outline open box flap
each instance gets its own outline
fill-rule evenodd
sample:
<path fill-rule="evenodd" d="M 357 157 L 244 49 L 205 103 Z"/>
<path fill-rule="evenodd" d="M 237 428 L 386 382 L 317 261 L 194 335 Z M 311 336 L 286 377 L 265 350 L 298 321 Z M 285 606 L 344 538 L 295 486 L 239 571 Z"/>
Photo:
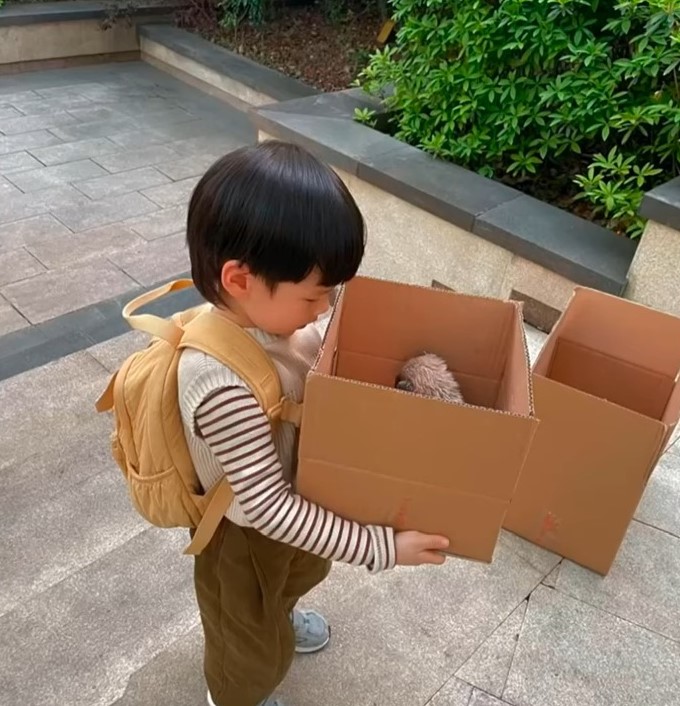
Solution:
<path fill-rule="evenodd" d="M 557 339 L 567 340 L 597 351 L 612 358 L 616 358 L 675 379 L 680 371 L 680 318 L 661 312 L 631 301 L 584 287 L 576 287 L 572 297 L 562 315 L 553 329 L 534 366 L 534 372 L 545 376 Z"/>
<path fill-rule="evenodd" d="M 446 291 L 361 277 L 357 277 L 346 286 L 344 294 L 345 314 L 342 318 L 339 336 L 342 351 L 405 360 L 425 352 L 435 353 L 445 359 L 452 370 L 500 381 L 506 360 L 507 344 L 517 309 L 513 303 L 492 299 L 457 294 Z"/>

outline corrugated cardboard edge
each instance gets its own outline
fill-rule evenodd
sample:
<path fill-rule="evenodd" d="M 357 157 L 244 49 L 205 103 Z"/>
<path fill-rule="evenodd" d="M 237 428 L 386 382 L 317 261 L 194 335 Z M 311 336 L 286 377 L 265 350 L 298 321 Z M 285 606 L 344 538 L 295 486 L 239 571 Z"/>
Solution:
<path fill-rule="evenodd" d="M 522 341 L 528 373 L 527 379 L 529 402 L 529 416 L 465 403 L 446 402 L 439 400 L 432 400 L 446 404 L 460 406 L 475 409 L 482 409 L 488 412 L 525 419 L 535 419 L 535 407 L 530 356 L 525 331 L 523 325 L 523 302 L 486 296 L 465 294 L 450 290 L 420 285 L 362 276 L 361 279 L 377 282 L 382 282 L 417 289 L 436 292 L 438 296 L 465 298 L 473 300 L 495 302 L 509 305 L 515 308 L 519 317 L 518 321 L 521 328 Z M 326 351 L 327 336 L 336 318 L 341 315 L 345 292 L 347 284 L 343 284 L 335 300 L 333 311 L 330 317 L 323 340 L 313 364 L 308 373 L 307 378 L 313 375 L 328 378 L 334 377 L 316 371 L 322 357 Z M 376 389 L 383 389 L 384 386 L 340 378 L 356 385 Z M 430 399 L 425 396 L 403 390 L 395 390 L 395 393 Z"/>

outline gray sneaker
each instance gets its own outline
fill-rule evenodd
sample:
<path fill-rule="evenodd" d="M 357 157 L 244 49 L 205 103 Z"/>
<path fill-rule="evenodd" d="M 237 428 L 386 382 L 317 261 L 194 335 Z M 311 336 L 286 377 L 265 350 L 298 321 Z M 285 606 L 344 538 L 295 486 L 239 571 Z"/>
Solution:
<path fill-rule="evenodd" d="M 331 632 L 330 627 L 326 620 L 318 613 L 314 611 L 305 611 L 294 609 L 292 619 L 296 640 L 296 652 L 300 654 L 308 654 L 318 652 L 327 646 L 330 640 Z"/>

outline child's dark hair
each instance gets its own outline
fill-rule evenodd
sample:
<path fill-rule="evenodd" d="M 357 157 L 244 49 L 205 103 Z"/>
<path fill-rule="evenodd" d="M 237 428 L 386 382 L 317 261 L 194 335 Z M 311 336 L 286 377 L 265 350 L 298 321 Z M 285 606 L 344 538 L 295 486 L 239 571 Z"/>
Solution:
<path fill-rule="evenodd" d="M 232 151 L 212 165 L 196 186 L 189 205 L 187 230 L 192 276 L 196 287 L 206 300 L 218 305 L 220 301 L 222 267 L 228 260 L 236 260 L 248 266 L 253 274 L 262 278 L 273 289 L 281 282 L 301 282 L 317 268 L 320 273 L 322 286 L 332 287 L 353 279 L 363 258 L 365 245 L 365 227 L 362 215 L 347 188 L 335 172 L 299 146 L 277 141 L 270 141 Z"/>

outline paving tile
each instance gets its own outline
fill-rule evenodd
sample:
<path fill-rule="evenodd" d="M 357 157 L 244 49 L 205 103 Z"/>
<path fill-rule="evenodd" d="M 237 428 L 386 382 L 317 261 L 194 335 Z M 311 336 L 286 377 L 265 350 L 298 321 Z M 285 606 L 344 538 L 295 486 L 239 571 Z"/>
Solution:
<path fill-rule="evenodd" d="M 472 686 L 456 678 L 452 678 L 444 684 L 444 686 L 428 701 L 426 706 L 469 706 L 473 688 Z"/>
<path fill-rule="evenodd" d="M 525 600 L 485 641 L 462 667 L 456 672 L 456 676 L 460 679 L 499 698 L 502 694 L 512 662 L 527 606 Z"/>
<path fill-rule="evenodd" d="M 68 110 L 69 114 L 73 116 L 78 122 L 90 122 L 112 120 L 119 120 L 124 116 L 113 107 L 100 105 L 96 103 L 90 102 L 90 105 L 81 107 L 73 107 Z"/>
<path fill-rule="evenodd" d="M 15 249 L 26 245 L 30 245 L 71 234 L 69 229 L 51 215 L 45 214 L 0 225 L 0 252 Z"/>
<path fill-rule="evenodd" d="M 184 272 L 190 267 L 189 256 L 184 234 L 176 234 L 144 243 L 139 247 L 130 249 L 111 255 L 110 259 L 127 274 L 142 285 L 152 285 Z"/>
<path fill-rule="evenodd" d="M 10 105 L 0 104 L 0 121 L 4 121 L 19 117 L 22 117 L 22 113 L 15 108 Z M 3 124 L 0 122 L 0 128 Z M 1 98 L 0 99 L 0 103 L 2 103 Z"/>
<path fill-rule="evenodd" d="M 542 582 L 547 587 L 555 588 L 557 584 L 559 577 L 560 570 L 562 565 L 561 561 L 550 574 L 548 574 Z"/>
<path fill-rule="evenodd" d="M 128 116 L 135 117 L 142 114 L 173 109 L 177 106 L 174 103 L 166 98 L 153 96 L 155 97 L 141 97 L 134 99 L 117 101 L 116 106 L 116 110 L 121 113 Z"/>
<path fill-rule="evenodd" d="M 561 567 L 556 589 L 613 614 L 680 642 L 680 539 L 664 532 L 637 522 L 633 522 L 610 573 L 604 578 L 566 560 Z"/>
<path fill-rule="evenodd" d="M 200 135 L 183 139 L 172 140 L 169 144 L 174 150 L 183 155 L 190 156 L 197 154 L 212 154 L 218 157 L 228 153 L 252 141 L 244 140 L 237 136 L 221 134 L 215 134 L 213 135 Z"/>
<path fill-rule="evenodd" d="M 84 231 L 74 234 L 69 232 L 35 244 L 27 246 L 28 250 L 49 269 L 64 267 L 98 257 L 104 257 L 129 248 L 142 245 L 145 241 L 129 228 L 117 223 Z"/>
<path fill-rule="evenodd" d="M 57 186 L 25 194 L 12 185 L 13 194 L 11 199 L 4 203 L 0 212 L 0 224 L 9 223 L 50 211 L 53 208 L 63 208 L 67 206 L 82 208 L 92 201 L 78 191 L 69 186 Z"/>
<path fill-rule="evenodd" d="M 17 90 L 16 87 L 11 85 L 11 82 L 3 80 L 3 84 L 0 87 L 0 100 L 4 103 L 8 103 L 13 104 L 25 100 L 35 100 L 40 99 L 40 95 L 31 90 Z"/>
<path fill-rule="evenodd" d="M 47 99 L 41 97 L 36 94 L 32 95 L 12 101 L 12 104 L 18 108 L 23 114 L 28 116 L 46 114 L 56 111 L 64 111 L 76 108 L 93 107 L 93 102 L 83 96 L 73 95 L 64 95 Z"/>
<path fill-rule="evenodd" d="M 156 211 L 159 207 L 153 202 L 137 192 L 89 202 L 86 208 L 78 205 L 58 206 L 52 209 L 53 214 L 66 225 L 74 231 L 79 231 L 106 225 Z"/>
<path fill-rule="evenodd" d="M 88 159 L 75 161 L 49 167 L 40 166 L 40 168 L 11 174 L 6 177 L 25 193 L 36 191 L 61 184 L 94 178 L 107 174 L 106 170 Z"/>
<path fill-rule="evenodd" d="M 5 540 L 0 547 L 0 562 L 4 568 L 0 583 L 0 615 L 4 614 L 123 544 L 135 535 L 148 528 L 148 524 L 132 507 L 121 472 L 109 454 L 103 457 L 99 450 L 108 448 L 108 437 L 104 434 L 88 450 L 88 455 L 80 454 L 77 460 L 80 483 L 42 502 L 36 502 L 30 507 L 22 507 L 20 511 L 4 497 L 0 499 L 2 523 L 7 531 Z M 11 477 L 13 470 L 10 466 L 3 471 L 3 478 Z M 54 459 L 55 465 L 60 465 L 60 460 Z"/>
<path fill-rule="evenodd" d="M 91 198 L 96 200 L 142 190 L 169 183 L 170 179 L 152 167 L 144 167 L 139 169 L 135 169 L 117 174 L 110 174 L 78 182 L 77 188 Z"/>
<path fill-rule="evenodd" d="M 158 133 L 150 129 L 140 130 L 142 129 L 135 129 L 118 133 L 110 136 L 110 139 L 120 147 L 126 149 L 145 148 L 149 146 L 167 144 L 171 142 L 166 136 Z"/>
<path fill-rule="evenodd" d="M 118 118 L 104 121 L 95 121 L 87 123 L 77 123 L 55 128 L 50 131 L 64 141 L 70 141 L 101 137 L 109 137 L 117 133 L 135 129 L 135 124 L 133 120 L 129 118 Z"/>
<path fill-rule="evenodd" d="M 196 123 L 196 116 L 184 109 L 179 107 L 166 107 L 160 110 L 140 112 L 134 116 L 136 123 L 143 129 L 147 128 L 156 131 L 160 130 L 164 132 L 166 127 L 173 126 L 184 123 L 192 122 Z M 174 127 L 169 133 L 174 134 Z"/>
<path fill-rule="evenodd" d="M 11 521 L 31 512 L 36 507 L 44 503 L 49 503 L 64 493 L 69 493 L 110 465 L 112 458 L 108 441 L 113 423 L 108 414 L 92 414 L 92 401 L 105 387 L 107 380 L 99 377 L 103 371 L 98 372 L 99 388 L 89 387 L 91 399 L 81 398 L 76 409 L 80 423 L 77 429 L 63 424 L 61 429 L 57 420 L 56 434 L 38 438 L 32 448 L 30 455 L 3 468 L 3 493 L 0 499 L 3 509 L 2 521 Z M 68 360 L 83 353 L 74 353 L 61 360 Z M 46 364 L 52 369 L 56 362 Z M 47 376 L 43 376 L 43 382 L 50 380 Z M 30 375 L 33 370 L 20 375 Z M 41 412 L 37 413 L 42 421 Z"/>
<path fill-rule="evenodd" d="M 200 624 L 178 639 L 168 648 L 131 676 L 124 695 L 111 706 L 149 706 L 153 704 L 163 704 L 163 706 L 186 706 L 190 704 L 204 704 L 206 700 L 206 685 L 203 675 L 203 633 Z"/>
<path fill-rule="evenodd" d="M 302 663 L 296 661 L 281 691 L 282 698 L 297 706 L 361 704 L 389 704 L 393 706 L 410 706 L 426 702 L 474 652 L 479 646 L 516 608 L 540 581 L 542 574 L 505 546 L 499 544 L 493 563 L 487 564 L 451 559 L 442 567 L 400 568 L 376 578 L 347 567 L 336 567 L 327 581 L 305 598 L 305 604 L 313 605 L 325 613 L 333 625 L 333 641 L 329 649 Z"/>
<path fill-rule="evenodd" d="M 680 449 L 678 443 L 680 440 L 680 426 L 677 426 L 671 435 L 668 445 L 668 449 L 673 448 L 676 450 Z"/>
<path fill-rule="evenodd" d="M 186 227 L 188 204 L 183 204 L 176 206 L 161 210 L 146 216 L 129 220 L 125 224 L 146 239 L 150 240 L 185 231 Z"/>
<path fill-rule="evenodd" d="M 40 97 L 47 99 L 56 99 L 65 96 L 82 96 L 85 94 L 80 91 L 85 91 L 91 84 L 83 82 L 78 84 L 75 80 L 51 86 L 36 88 L 35 91 Z"/>
<path fill-rule="evenodd" d="M 111 173 L 116 173 L 135 169 L 147 166 L 151 166 L 172 160 L 178 156 L 170 147 L 162 145 L 153 145 L 148 147 L 132 150 L 121 150 L 118 152 L 97 157 L 95 161 Z"/>
<path fill-rule="evenodd" d="M 207 155 L 202 155 L 190 156 L 161 163 L 157 167 L 160 171 L 169 177 L 174 181 L 185 179 L 191 177 L 202 176 L 218 157 L 212 153 Z"/>
<path fill-rule="evenodd" d="M 556 705 L 563 706 L 667 706 L 676 703 L 680 685 L 680 645 L 619 618 L 546 587 L 538 587 L 531 597 L 503 699 L 518 706 Z"/>
<path fill-rule="evenodd" d="M 148 334 L 138 331 L 129 331 L 129 332 L 89 348 L 88 352 L 106 368 L 113 373 L 117 370 L 126 358 L 133 353 L 143 348 L 148 344 L 150 339 Z"/>
<path fill-rule="evenodd" d="M 69 184 L 60 184 L 48 188 L 22 195 L 22 199 L 34 204 L 46 212 L 56 209 L 63 209 L 69 207 L 74 207 L 79 209 L 86 210 L 94 203 L 73 186 Z"/>
<path fill-rule="evenodd" d="M 22 329 L 30 326 L 29 322 L 13 307 L 2 297 L 0 297 L 0 336 Z"/>
<path fill-rule="evenodd" d="M 124 545 L 0 618 L 0 678 L 6 703 L 67 704 L 71 706 L 87 706 L 109 704 L 124 693 L 129 676 L 191 629 L 197 625 L 197 613 L 193 596 L 192 561 L 181 554 L 186 542 L 186 533 L 153 529 L 137 535 Z M 163 578 L 159 595 L 159 577 Z"/>
<path fill-rule="evenodd" d="M 194 189 L 200 178 L 198 177 L 193 177 L 176 182 L 144 190 L 142 193 L 160 206 L 167 207 L 179 204 L 188 204 Z"/>
<path fill-rule="evenodd" d="M 473 691 L 468 706 L 503 706 L 509 702 L 498 699 L 491 695 L 479 689 L 473 689 Z"/>
<path fill-rule="evenodd" d="M 504 706 L 507 702 L 500 700 L 481 690 L 474 688 L 467 684 L 456 679 L 452 679 L 428 702 L 426 706 Z"/>
<path fill-rule="evenodd" d="M 167 141 L 176 141 L 199 137 L 200 136 L 211 136 L 220 135 L 226 138 L 227 134 L 227 127 L 223 122 L 200 120 L 201 119 L 165 124 L 155 123 L 146 123 L 147 127 L 156 133 L 166 138 Z"/>
<path fill-rule="evenodd" d="M 22 151 L 0 156 L 0 174 L 8 174 L 15 172 L 34 169 L 43 165 L 33 157 L 27 151 Z"/>
<path fill-rule="evenodd" d="M 38 131 L 21 134 L 4 136 L 0 135 L 0 155 L 13 153 L 24 150 L 31 150 L 48 146 L 60 144 L 63 141 L 47 130 L 36 130 Z"/>
<path fill-rule="evenodd" d="M 31 149 L 31 154 L 47 166 L 96 157 L 114 152 L 119 151 L 120 147 L 106 138 L 92 138 L 65 143 L 38 149 Z"/>
<path fill-rule="evenodd" d="M 110 427 L 110 420 L 94 413 L 93 403 L 104 389 L 110 375 L 95 359 L 83 352 L 79 352 L 0 382 L 0 427 L 4 431 L 0 437 L 0 469 L 12 467 L 40 453 L 57 455 L 65 440 L 71 445 L 74 439 L 86 434 L 95 427 L 102 431 Z M 33 488 L 33 493 L 40 493 L 44 479 Z M 51 466 L 47 465 L 46 470 L 55 468 L 53 456 Z M 60 483 L 58 475 L 49 482 Z M 42 434 L 36 432 L 41 430 L 50 432 Z M 30 476 L 27 480 L 30 486 Z"/>
<path fill-rule="evenodd" d="M 20 195 L 5 199 L 0 205 L 0 228 L 4 224 L 23 219 L 45 212 L 47 210 L 41 204 L 29 199 L 17 189 L 16 192 Z M 2 194 L 3 189 L 0 185 L 0 197 Z"/>
<path fill-rule="evenodd" d="M 0 202 L 3 206 L 7 204 L 16 197 L 21 195 L 21 193 L 6 177 L 0 176 Z"/>
<path fill-rule="evenodd" d="M 118 268 L 106 261 L 102 260 L 79 266 L 50 271 L 30 280 L 3 287 L 2 294 L 12 304 L 32 323 L 39 323 L 134 288 L 136 283 Z"/>
<path fill-rule="evenodd" d="M 522 559 L 545 577 L 560 563 L 561 557 L 547 550 L 537 546 L 509 532 L 503 530 L 500 535 L 499 540 L 499 544 L 505 549 L 512 552 Z"/>
<path fill-rule="evenodd" d="M 45 271 L 45 267 L 23 247 L 18 249 L 5 251 L 0 253 L 0 286 L 2 286 L 30 278 Z"/>
<path fill-rule="evenodd" d="M 636 513 L 636 518 L 640 521 L 668 532 L 680 538 L 680 454 L 674 445 L 662 458 L 650 478 L 644 494 Z"/>
<path fill-rule="evenodd" d="M 107 85 L 94 83 L 89 85 L 79 86 L 74 86 L 74 91 L 81 95 L 85 96 L 94 102 L 105 103 L 116 103 L 121 100 L 127 100 L 133 97 L 144 98 L 154 94 L 155 90 L 147 85 L 137 85 L 129 83 L 124 85 L 116 82 Z"/>
<path fill-rule="evenodd" d="M 53 112 L 40 115 L 26 116 L 3 120 L 2 127 L 2 132 L 6 135 L 11 135 L 36 131 L 70 125 L 76 122 L 75 117 L 64 111 L 53 111 Z"/>

